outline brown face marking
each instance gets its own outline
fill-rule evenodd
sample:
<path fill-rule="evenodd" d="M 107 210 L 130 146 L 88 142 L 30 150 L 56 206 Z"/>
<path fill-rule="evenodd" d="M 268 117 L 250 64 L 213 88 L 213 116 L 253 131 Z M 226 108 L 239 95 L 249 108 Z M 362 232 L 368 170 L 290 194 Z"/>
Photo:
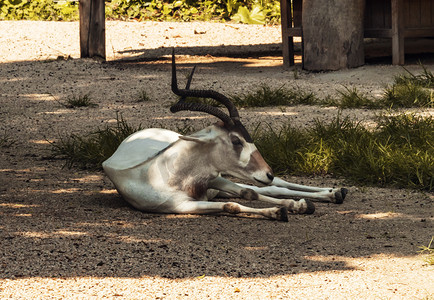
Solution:
<path fill-rule="evenodd" d="M 259 169 L 265 170 L 263 169 L 269 169 L 269 172 L 271 172 L 271 169 L 262 156 L 258 150 L 255 150 L 251 155 L 251 157 L 248 165 L 247 166 L 247 170 L 252 171 Z"/>

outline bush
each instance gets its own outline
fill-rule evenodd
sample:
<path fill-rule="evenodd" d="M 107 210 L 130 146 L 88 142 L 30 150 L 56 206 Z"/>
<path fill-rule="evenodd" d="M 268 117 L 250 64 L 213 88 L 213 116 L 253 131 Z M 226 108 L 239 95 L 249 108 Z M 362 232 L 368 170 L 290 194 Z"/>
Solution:
<path fill-rule="evenodd" d="M 167 21 L 186 21 L 199 20 L 203 21 L 218 20 L 233 20 L 239 22 L 253 24 L 278 23 L 280 20 L 280 5 L 279 1 L 273 0 L 245 0 L 241 1 L 227 0 L 149 0 L 145 1 L 141 0 L 112 0 L 105 3 L 105 11 L 107 19 L 127 20 L 131 19 L 142 20 Z M 26 0 L 0 0 L 0 20 L 44 20 L 49 21 L 53 20 L 57 21 L 61 20 L 70 21 L 79 19 L 78 10 L 78 1 L 65 1 L 43 0 L 36 1 Z"/>
<path fill-rule="evenodd" d="M 52 0 L 41 0 L 37 1 L 25 0 L 0 0 L 0 20 L 35 20 L 58 21 L 62 20 L 67 21 L 78 20 L 79 17 L 78 12 L 78 1 L 70 2 L 55 2 Z"/>
<path fill-rule="evenodd" d="M 351 121 L 348 117 L 342 119 L 339 115 L 331 122 L 326 124 L 318 119 L 312 128 L 306 129 L 295 128 L 288 123 L 279 129 L 269 128 L 257 130 L 254 135 L 255 143 L 266 160 L 276 173 L 280 173 L 296 175 L 307 175 L 328 174 L 346 179 L 356 184 L 383 185 L 390 185 L 423 189 L 430 191 L 434 191 L 434 121 L 432 117 L 418 117 L 413 114 L 404 114 L 396 116 L 380 117 L 377 129 L 373 131 L 369 131 L 357 122 Z"/>

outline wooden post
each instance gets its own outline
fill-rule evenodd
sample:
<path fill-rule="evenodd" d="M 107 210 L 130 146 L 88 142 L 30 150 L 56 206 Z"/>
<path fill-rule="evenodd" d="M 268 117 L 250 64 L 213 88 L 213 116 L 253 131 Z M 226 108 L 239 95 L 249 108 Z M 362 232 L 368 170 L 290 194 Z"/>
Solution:
<path fill-rule="evenodd" d="M 80 52 L 82 58 L 99 58 L 106 59 L 105 42 L 105 4 L 104 0 L 80 0 L 79 4 L 80 24 Z"/>
<path fill-rule="evenodd" d="M 363 28 L 365 0 L 353 0 L 349 1 L 335 0 L 303 0 L 302 21 L 304 50 L 303 48 L 303 65 L 305 69 L 314 71 L 329 70 L 337 70 L 343 68 L 357 67 L 364 64 L 364 46 L 363 42 L 364 32 Z"/>
<path fill-rule="evenodd" d="M 403 0 L 392 0 L 391 3 L 392 32 L 392 63 L 395 65 L 403 65 L 405 60 L 404 49 L 404 28 L 403 24 L 404 20 L 403 15 Z"/>
<path fill-rule="evenodd" d="M 281 6 L 281 22 L 282 42 L 283 62 L 283 66 L 285 67 L 294 66 L 294 36 L 302 36 L 302 0 L 280 0 Z M 303 42 L 302 45 L 303 48 Z"/>
<path fill-rule="evenodd" d="M 291 0 L 280 0 L 281 10 L 281 24 L 282 42 L 283 64 L 285 67 L 294 66 L 293 41 L 293 37 L 288 35 L 288 30 L 292 25 Z"/>

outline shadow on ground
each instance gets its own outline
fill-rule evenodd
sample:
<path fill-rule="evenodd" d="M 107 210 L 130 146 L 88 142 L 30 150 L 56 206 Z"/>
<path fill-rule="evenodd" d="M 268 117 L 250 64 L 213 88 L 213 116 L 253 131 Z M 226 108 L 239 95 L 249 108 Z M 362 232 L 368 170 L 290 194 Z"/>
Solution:
<path fill-rule="evenodd" d="M 0 171 L 1 182 L 18 181 L 14 188 L 3 187 L 0 193 L 1 230 L 0 235 L 0 254 L 1 278 L 42 277 L 74 277 L 78 276 L 127 277 L 156 276 L 168 278 L 187 278 L 201 276 L 262 277 L 304 272 L 353 269 L 343 258 L 366 257 L 381 254 L 396 256 L 417 255 L 418 246 L 424 245 L 432 231 L 432 200 L 430 196 L 410 191 L 372 188 L 353 189 L 345 203 L 341 205 L 318 203 L 315 215 L 291 215 L 289 224 L 246 215 L 239 217 L 224 215 L 199 216 L 189 215 L 163 215 L 142 213 L 128 206 L 113 189 L 108 179 L 101 174 L 65 169 L 62 175 L 52 179 L 42 168 L 37 171 L 4 169 Z M 60 167 L 59 161 L 47 161 L 51 167 Z M 255 203 L 241 201 L 244 205 L 259 206 Z"/>
<path fill-rule="evenodd" d="M 63 162 L 47 158 L 48 145 L 38 143 L 39 151 L 27 141 L 33 138 L 40 139 L 55 124 L 65 123 L 69 129 L 78 123 L 82 131 L 94 128 L 114 115 L 113 102 L 116 109 L 140 105 L 135 102 L 121 103 L 128 93 L 128 82 L 150 79 L 148 84 L 166 91 L 167 87 L 161 83 L 162 75 L 141 71 L 160 68 L 165 78 L 169 78 L 170 63 L 164 58 L 166 64 L 115 62 L 116 71 L 104 63 L 96 72 L 85 61 L 75 64 L 68 78 L 57 78 L 56 71 L 65 67 L 63 62 L 48 64 L 41 71 L 29 62 L 9 63 L 2 79 L 7 85 L 17 85 L 9 94 L 1 94 L 2 100 L 9 105 L 0 113 L 6 120 L 5 130 L 23 139 L 10 147 L 0 150 L 0 278 L 5 279 L 36 277 L 129 277 L 156 276 L 168 278 L 188 278 L 200 276 L 263 277 L 295 273 L 352 269 L 346 258 L 370 257 L 381 254 L 393 256 L 415 256 L 421 245 L 427 245 L 432 234 L 433 195 L 405 190 L 370 188 L 351 188 L 347 201 L 340 206 L 320 202 L 314 215 L 293 215 L 287 224 L 249 216 L 236 217 L 224 215 L 200 216 L 185 216 L 146 214 L 133 209 L 122 200 L 106 177 L 101 173 L 62 168 Z M 65 112 L 53 99 L 45 100 L 46 95 L 80 90 L 97 90 L 99 83 L 105 88 L 98 112 L 90 110 L 76 116 L 69 111 Z M 224 75 L 229 78 L 240 76 L 239 69 L 261 72 L 261 79 L 282 69 L 281 65 L 252 66 L 244 60 L 236 62 L 226 58 L 216 62 L 206 57 L 202 66 L 209 72 L 223 72 L 220 67 L 230 63 L 235 72 Z M 322 178 L 312 179 L 296 178 L 297 183 L 320 185 L 335 185 L 334 181 Z M 197 62 L 179 59 L 180 70 Z M 30 69 L 21 76 L 16 69 L 28 63 Z M 241 201 L 245 205 L 256 206 L 260 204 Z M 29 101 L 26 96 L 33 97 L 35 101 Z M 14 127 L 8 127 L 14 121 Z M 167 115 L 160 112 L 153 114 Z"/>

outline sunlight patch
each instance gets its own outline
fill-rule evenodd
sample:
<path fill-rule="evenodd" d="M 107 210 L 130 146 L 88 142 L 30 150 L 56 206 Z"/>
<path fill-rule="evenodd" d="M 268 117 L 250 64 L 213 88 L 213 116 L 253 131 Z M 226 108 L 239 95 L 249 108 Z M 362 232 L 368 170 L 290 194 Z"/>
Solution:
<path fill-rule="evenodd" d="M 56 99 L 50 94 L 26 94 L 22 96 L 31 100 L 38 101 L 55 101 Z"/>
<path fill-rule="evenodd" d="M 27 213 L 22 213 L 20 214 L 15 214 L 12 216 L 19 217 L 31 217 L 34 215 Z"/>
<path fill-rule="evenodd" d="M 274 116 L 283 116 L 281 115 L 288 116 L 293 116 L 298 114 L 298 112 L 294 112 L 278 111 L 265 111 L 261 112 L 255 112 L 259 115 Z"/>
<path fill-rule="evenodd" d="M 117 190 L 115 189 L 106 189 L 99 192 L 102 194 L 116 194 L 117 192 Z"/>
<path fill-rule="evenodd" d="M 49 145 L 55 141 L 51 140 L 30 140 L 31 143 L 45 145 Z"/>
<path fill-rule="evenodd" d="M 26 208 L 35 207 L 39 207 L 40 205 L 31 204 L 27 204 L 11 203 L 0 203 L 0 207 L 18 208 Z"/>
<path fill-rule="evenodd" d="M 247 246 L 243 248 L 250 251 L 260 251 L 269 250 L 269 247 L 267 246 L 255 246 L 257 247 L 251 246 Z"/>
<path fill-rule="evenodd" d="M 379 212 L 381 213 L 363 214 L 359 214 L 355 217 L 357 218 L 368 219 L 388 219 L 400 217 L 403 217 L 403 214 L 399 213 L 389 212 Z"/>
<path fill-rule="evenodd" d="M 72 193 L 76 193 L 82 191 L 78 188 L 69 188 L 67 189 L 63 189 L 53 190 L 52 192 L 53 194 Z"/>
<path fill-rule="evenodd" d="M 86 235 L 86 232 L 61 230 L 59 231 L 50 233 L 44 232 L 30 232 L 32 231 L 24 232 L 18 232 L 15 234 L 31 238 L 51 238 L 61 236 L 79 236 Z"/>
<path fill-rule="evenodd" d="M 165 217 L 165 218 L 170 219 L 190 219 L 197 218 L 201 217 L 199 215 L 191 214 L 171 214 L 166 216 Z"/>
<path fill-rule="evenodd" d="M 176 117 L 178 116 L 166 116 L 162 117 L 155 117 L 151 119 L 158 120 L 185 120 L 186 117 L 184 116 Z M 190 116 L 187 118 L 193 120 L 198 119 L 206 119 L 210 117 L 208 116 Z"/>
<path fill-rule="evenodd" d="M 73 178 L 74 181 L 77 181 L 81 183 L 96 182 L 98 182 L 102 180 L 103 176 L 101 175 L 89 175 L 79 178 Z"/>

